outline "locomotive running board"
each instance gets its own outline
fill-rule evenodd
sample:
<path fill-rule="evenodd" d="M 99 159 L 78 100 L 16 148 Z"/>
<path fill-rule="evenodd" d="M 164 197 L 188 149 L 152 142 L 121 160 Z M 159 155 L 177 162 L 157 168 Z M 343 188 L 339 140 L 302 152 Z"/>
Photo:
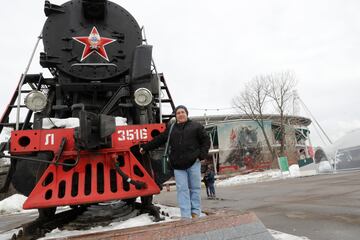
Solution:
<path fill-rule="evenodd" d="M 17 156 L 37 152 L 53 152 L 54 156 L 53 163 L 45 171 L 26 201 L 23 206 L 24 209 L 39 208 L 44 208 L 68 205 L 78 205 L 97 202 L 102 202 L 114 200 L 134 198 L 141 196 L 146 196 L 160 193 L 160 189 L 154 180 L 142 165 L 130 151 L 130 147 L 143 142 L 149 141 L 152 137 L 165 130 L 165 124 L 149 124 L 147 125 L 138 125 L 120 126 L 116 128 L 116 132 L 112 136 L 112 148 L 102 149 L 95 151 L 85 151 L 77 152 L 75 148 L 74 137 L 74 129 L 29 130 L 23 131 L 13 131 L 11 138 L 10 153 Z M 66 139 L 66 144 L 63 149 L 61 156 L 55 156 L 60 148 L 63 139 Z M 119 166 L 121 172 L 130 178 L 125 179 L 118 174 L 115 165 Z M 137 187 L 131 183 L 130 179 L 134 181 L 146 184 L 141 188 Z M 59 166 L 54 163 L 61 163 L 74 164 L 74 166 Z"/>

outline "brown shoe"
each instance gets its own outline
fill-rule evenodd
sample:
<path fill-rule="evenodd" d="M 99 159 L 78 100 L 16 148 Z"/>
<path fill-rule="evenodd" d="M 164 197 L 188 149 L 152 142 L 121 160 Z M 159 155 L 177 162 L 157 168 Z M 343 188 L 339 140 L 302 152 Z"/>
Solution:
<path fill-rule="evenodd" d="M 190 214 L 192 215 L 192 218 L 198 218 L 198 215 L 194 213 Z"/>

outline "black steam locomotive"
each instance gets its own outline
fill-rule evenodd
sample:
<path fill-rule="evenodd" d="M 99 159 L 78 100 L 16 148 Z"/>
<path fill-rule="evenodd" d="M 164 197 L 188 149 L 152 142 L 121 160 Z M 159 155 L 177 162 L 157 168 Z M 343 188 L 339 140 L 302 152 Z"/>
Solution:
<path fill-rule="evenodd" d="M 18 88 L 1 120 L 1 131 L 5 125 L 15 128 L 8 143 L 1 143 L 1 150 L 3 156 L 11 159 L 11 165 L 3 191 L 6 191 L 11 182 L 19 193 L 29 196 L 23 208 L 39 208 L 40 215 L 51 216 L 58 205 L 77 205 L 121 199 L 131 200 L 141 195 L 144 204 L 151 204 L 151 196 L 160 192 L 159 186 L 167 178 L 162 175 L 154 156 L 141 156 L 138 151 L 140 143 L 148 141 L 165 129 L 165 123 L 172 115 L 163 115 L 161 109 L 161 91 L 165 88 L 168 98 L 164 102 L 174 106 L 163 76 L 157 73 L 152 60 L 152 46 L 145 44 L 141 29 L 135 19 L 121 6 L 106 0 L 73 0 L 58 6 L 46 1 L 44 10 L 47 17 L 42 33 L 44 51 L 40 55 L 40 63 L 43 68 L 48 68 L 53 77 L 47 79 L 40 74 L 27 74 L 23 75 Z M 11 123 L 10 111 L 25 106 L 29 111 L 21 123 L 18 117 L 15 123 Z M 26 94 L 24 105 L 15 104 L 22 94 Z M 9 151 L 9 155 L 3 154 L 5 150 Z"/>

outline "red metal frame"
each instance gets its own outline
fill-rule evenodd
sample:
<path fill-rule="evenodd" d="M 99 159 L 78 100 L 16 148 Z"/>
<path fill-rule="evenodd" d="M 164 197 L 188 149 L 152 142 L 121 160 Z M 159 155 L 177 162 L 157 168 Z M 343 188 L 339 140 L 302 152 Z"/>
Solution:
<path fill-rule="evenodd" d="M 239 166 L 235 165 L 226 166 L 222 165 L 221 165 L 219 167 L 219 173 L 234 172 L 238 171 L 239 170 Z"/>
<path fill-rule="evenodd" d="M 61 155 L 58 162 L 74 162 L 78 159 L 77 165 L 73 167 L 66 167 L 52 164 L 47 168 L 24 204 L 24 209 L 49 207 L 67 205 L 76 205 L 90 203 L 132 198 L 160 193 L 160 190 L 153 178 L 144 168 L 131 152 L 129 147 L 152 140 L 152 135 L 161 132 L 165 130 L 165 124 L 148 124 L 146 125 L 136 125 L 120 126 L 116 128 L 116 132 L 112 136 L 112 147 L 93 151 L 82 151 L 78 152 L 75 147 L 74 137 L 74 129 L 29 130 L 17 131 L 13 131 L 11 135 L 10 150 L 11 155 L 24 155 L 36 152 L 54 152 L 54 157 L 53 162 L 56 161 L 62 138 L 66 138 L 67 142 Z M 120 158 L 121 160 L 120 169 L 132 179 L 146 183 L 146 187 L 142 189 L 136 189 L 134 185 L 126 183 L 119 174 L 115 172 L 115 162 Z M 85 186 L 87 183 L 90 186 L 85 193 Z"/>

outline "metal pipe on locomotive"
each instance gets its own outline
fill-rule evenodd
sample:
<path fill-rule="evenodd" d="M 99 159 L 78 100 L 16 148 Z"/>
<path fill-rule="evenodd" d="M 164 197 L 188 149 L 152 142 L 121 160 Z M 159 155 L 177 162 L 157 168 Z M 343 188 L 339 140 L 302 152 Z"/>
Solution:
<path fill-rule="evenodd" d="M 165 180 L 158 169 L 152 167 L 153 159 L 146 159 L 138 153 L 139 144 L 150 140 L 165 129 L 165 125 L 162 121 L 161 104 L 161 89 L 166 89 L 169 98 L 167 102 L 175 108 L 163 77 L 154 72 L 152 61 L 152 46 L 144 44 L 141 29 L 135 19 L 121 6 L 106 0 L 72 0 L 60 6 L 45 1 L 45 12 L 47 19 L 42 31 L 44 50 L 40 55 L 40 65 L 51 72 L 52 78 L 45 78 L 40 74 L 25 74 L 19 84 L 19 90 L 15 91 L 8 107 L 2 117 L 0 131 L 5 126 L 17 126 L 7 144 L 1 143 L 1 156 L 11 158 L 11 165 L 3 191 L 7 190 L 11 182 L 18 192 L 28 196 L 23 208 L 38 208 L 41 215 L 52 215 L 57 206 L 86 204 L 121 199 L 132 199 L 141 196 L 144 203 L 151 204 L 151 196 L 160 192 L 159 185 Z M 23 122 L 9 123 L 9 114 L 15 107 L 14 101 L 26 92 L 25 105 L 29 110 Z M 60 119 L 74 123 L 76 127 L 62 128 L 53 123 Z M 127 118 L 127 125 L 116 125 L 116 117 Z M 30 86 L 32 91 L 23 90 L 25 85 Z M 9 150 L 9 155 L 2 154 L 5 150 Z M 172 116 L 168 115 L 163 119 L 166 121 Z M 44 127 L 50 123 L 54 128 Z"/>

